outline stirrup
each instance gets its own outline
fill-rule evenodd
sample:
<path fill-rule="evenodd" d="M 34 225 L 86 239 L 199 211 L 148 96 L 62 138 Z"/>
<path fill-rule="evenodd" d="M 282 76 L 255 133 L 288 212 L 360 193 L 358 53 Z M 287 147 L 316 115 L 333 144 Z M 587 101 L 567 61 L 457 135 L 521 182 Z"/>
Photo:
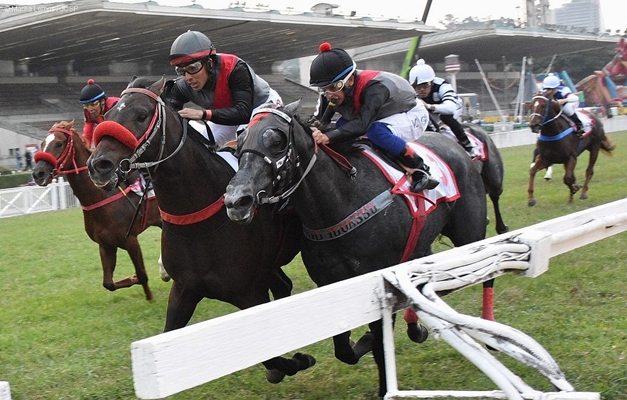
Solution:
<path fill-rule="evenodd" d="M 412 182 L 410 186 L 410 190 L 415 193 L 420 192 L 424 190 L 429 190 L 433 189 L 439 185 L 439 181 L 432 178 L 429 173 L 423 170 L 418 170 L 418 169 L 413 172 L 411 176 Z"/>

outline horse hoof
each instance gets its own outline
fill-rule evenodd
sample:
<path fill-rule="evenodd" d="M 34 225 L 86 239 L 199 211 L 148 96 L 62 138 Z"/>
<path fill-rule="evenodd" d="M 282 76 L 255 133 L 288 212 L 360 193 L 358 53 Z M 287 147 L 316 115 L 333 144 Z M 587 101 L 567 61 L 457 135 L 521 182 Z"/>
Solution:
<path fill-rule="evenodd" d="M 283 372 L 277 369 L 267 369 L 266 372 L 266 378 L 269 383 L 276 384 L 280 383 L 282 381 L 286 374 Z"/>
<path fill-rule="evenodd" d="M 583 193 L 580 195 L 580 199 L 583 200 L 589 199 L 588 198 L 588 197 L 587 193 Z"/>
<path fill-rule="evenodd" d="M 316 361 L 314 357 L 308 354 L 302 353 L 297 353 L 291 358 L 297 362 L 299 371 L 307 369 L 314 366 L 316 363 Z"/>
<path fill-rule="evenodd" d="M 497 233 L 500 234 L 506 233 L 509 232 L 509 226 L 505 225 L 504 226 L 498 229 L 497 228 Z"/>
<path fill-rule="evenodd" d="M 532 207 L 536 205 L 536 203 L 537 203 L 535 199 L 528 201 L 528 207 Z"/>
<path fill-rule="evenodd" d="M 416 343 L 423 343 L 428 337 L 428 330 L 422 325 L 415 323 L 408 323 L 407 326 L 407 335 L 409 339 Z"/>

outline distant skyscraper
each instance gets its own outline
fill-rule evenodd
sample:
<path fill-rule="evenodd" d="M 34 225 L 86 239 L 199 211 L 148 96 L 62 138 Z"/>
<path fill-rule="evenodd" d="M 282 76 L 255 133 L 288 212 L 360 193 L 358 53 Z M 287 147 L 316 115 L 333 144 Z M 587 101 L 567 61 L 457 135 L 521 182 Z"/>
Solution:
<path fill-rule="evenodd" d="M 569 3 L 566 3 L 561 7 L 554 10 L 555 24 L 573 27 L 585 28 L 589 31 L 600 31 L 604 29 L 602 24 L 599 0 L 573 0 Z"/>

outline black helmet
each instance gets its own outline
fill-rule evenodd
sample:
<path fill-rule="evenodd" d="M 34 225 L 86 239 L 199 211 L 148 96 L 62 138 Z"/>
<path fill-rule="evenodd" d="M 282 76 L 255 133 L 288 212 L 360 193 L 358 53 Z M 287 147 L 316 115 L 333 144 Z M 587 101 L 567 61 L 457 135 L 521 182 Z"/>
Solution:
<path fill-rule="evenodd" d="M 313 61 L 310 68 L 310 85 L 319 87 L 323 87 L 340 80 L 344 78 L 355 70 L 356 66 L 354 62 L 347 52 L 341 49 L 333 49 L 330 43 L 324 42 L 319 47 L 320 53 Z"/>
<path fill-rule="evenodd" d="M 188 64 L 195 61 L 212 55 L 216 53 L 216 50 L 211 41 L 207 36 L 200 32 L 196 31 L 188 31 L 178 36 L 172 44 L 169 59 L 170 64 L 173 65 Z"/>
<path fill-rule="evenodd" d="M 105 93 L 101 87 L 97 83 L 96 85 L 94 79 L 88 79 L 87 84 L 81 91 L 79 101 L 84 104 L 93 102 L 104 97 L 105 97 Z"/>

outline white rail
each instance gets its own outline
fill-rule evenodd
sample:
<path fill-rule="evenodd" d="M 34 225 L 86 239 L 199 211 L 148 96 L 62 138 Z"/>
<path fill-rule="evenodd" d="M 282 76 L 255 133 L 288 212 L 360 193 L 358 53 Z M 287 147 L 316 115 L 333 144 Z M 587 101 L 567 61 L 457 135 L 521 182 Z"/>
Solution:
<path fill-rule="evenodd" d="M 509 272 L 534 278 L 546 271 L 552 257 L 627 230 L 627 199 L 625 199 L 545 222 L 478 242 L 320 288 L 132 343 L 132 363 L 136 395 L 142 399 L 158 399 L 188 389 L 333 336 L 383 318 L 388 391 L 385 399 L 456 397 L 464 398 L 598 400 L 599 393 L 575 392 L 549 354 L 534 340 L 523 333 L 505 325 L 459 314 L 438 298 L 435 292 L 441 290 L 458 290 Z M 411 304 L 415 306 L 422 320 L 436 336 L 445 340 L 471 361 L 495 383 L 500 390 L 487 391 L 398 391 L 397 386 L 391 314 Z M 559 391 L 543 394 L 529 386 L 490 355 L 476 340 L 483 342 L 542 372 Z M 232 355 L 246 354 L 247 358 Z M 264 330 L 256 329 L 262 323 Z"/>
<path fill-rule="evenodd" d="M 60 210 L 73 207 L 79 207 L 80 203 L 73 194 L 72 188 L 68 184 L 61 176 L 45 187 L 35 186 L 24 186 L 13 188 L 0 190 L 0 218 L 18 216 L 38 212 Z"/>

